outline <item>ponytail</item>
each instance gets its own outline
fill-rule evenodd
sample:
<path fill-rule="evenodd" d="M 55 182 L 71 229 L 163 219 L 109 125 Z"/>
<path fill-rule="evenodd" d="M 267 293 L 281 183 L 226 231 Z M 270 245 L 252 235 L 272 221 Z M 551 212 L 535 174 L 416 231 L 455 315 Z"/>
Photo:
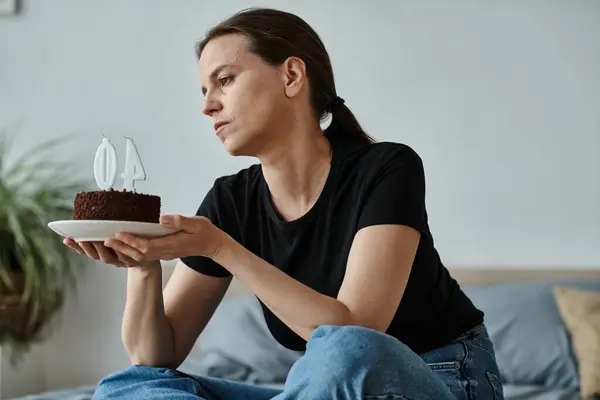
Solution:
<path fill-rule="evenodd" d="M 331 114 L 332 118 L 330 125 L 324 131 L 325 136 L 330 137 L 334 135 L 348 135 L 360 140 L 368 144 L 375 143 L 375 139 L 366 133 L 350 109 L 344 104 L 344 100 L 338 96 L 334 96 L 329 105 L 327 111 Z"/>

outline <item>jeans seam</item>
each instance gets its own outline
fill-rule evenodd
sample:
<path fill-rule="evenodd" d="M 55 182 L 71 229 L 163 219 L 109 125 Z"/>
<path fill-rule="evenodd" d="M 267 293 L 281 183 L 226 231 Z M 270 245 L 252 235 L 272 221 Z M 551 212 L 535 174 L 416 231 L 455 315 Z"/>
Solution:
<path fill-rule="evenodd" d="M 488 371 L 487 373 L 486 371 L 486 377 L 489 384 L 491 388 L 494 399 L 495 400 L 499 400 L 502 398 L 502 394 L 498 392 L 502 389 L 496 387 L 501 385 L 499 376 L 496 374 L 492 372 Z"/>
<path fill-rule="evenodd" d="M 484 346 L 481 346 L 473 341 L 469 341 L 468 344 L 470 346 L 476 347 L 476 348 L 485 352 L 489 355 L 493 357 L 495 357 L 495 354 L 488 349 L 484 348 Z"/>
<path fill-rule="evenodd" d="M 460 372 L 461 377 L 465 384 L 463 389 L 468 400 L 473 400 L 474 396 L 472 390 L 473 390 L 472 386 L 472 377 L 468 375 L 469 361 L 471 353 L 469 347 L 466 342 L 462 342 L 463 347 L 465 352 L 465 355 Z"/>
<path fill-rule="evenodd" d="M 181 371 L 176 369 L 170 369 L 169 368 L 168 373 L 172 374 L 173 377 L 176 377 L 190 379 L 194 385 L 195 391 L 194 395 L 197 396 L 206 396 L 204 389 L 199 381 L 194 376 Z"/>
<path fill-rule="evenodd" d="M 391 398 L 395 399 L 404 400 L 414 400 L 401 394 L 393 393 L 385 393 L 387 394 L 375 395 L 363 395 L 363 400 L 368 400 L 387 399 L 391 397 L 389 396 L 393 396 Z"/>

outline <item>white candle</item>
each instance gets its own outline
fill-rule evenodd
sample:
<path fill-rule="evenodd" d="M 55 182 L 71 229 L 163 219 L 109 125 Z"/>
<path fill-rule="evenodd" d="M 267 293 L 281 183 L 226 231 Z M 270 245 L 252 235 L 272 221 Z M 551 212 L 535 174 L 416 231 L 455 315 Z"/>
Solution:
<path fill-rule="evenodd" d="M 135 180 L 145 180 L 146 174 L 136 147 L 132 139 L 126 138 L 127 141 L 125 166 L 124 171 L 121 175 L 123 179 L 123 190 L 135 192 Z"/>
<path fill-rule="evenodd" d="M 102 142 L 97 149 L 94 161 L 94 176 L 98 187 L 102 190 L 107 190 L 113 187 L 117 172 L 117 155 L 114 147 L 107 138 L 103 138 Z"/>

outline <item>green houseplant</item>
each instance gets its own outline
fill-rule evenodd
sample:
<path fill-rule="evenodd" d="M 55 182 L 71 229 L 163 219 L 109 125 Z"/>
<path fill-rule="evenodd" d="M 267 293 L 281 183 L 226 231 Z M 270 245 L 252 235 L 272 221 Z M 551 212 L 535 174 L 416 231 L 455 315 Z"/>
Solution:
<path fill-rule="evenodd" d="M 58 162 L 51 159 L 49 152 L 63 142 L 64 137 L 47 141 L 32 148 L 8 166 L 9 151 L 12 143 L 6 132 L 0 132 L 0 346 L 7 351 L 14 365 L 33 343 L 43 339 L 49 323 L 62 305 L 66 289 L 73 287 L 81 261 L 62 242 L 62 238 L 48 228 L 48 222 L 72 218 L 72 206 L 75 193 L 87 189 L 89 184 L 74 177 L 80 168 L 69 162 Z"/>

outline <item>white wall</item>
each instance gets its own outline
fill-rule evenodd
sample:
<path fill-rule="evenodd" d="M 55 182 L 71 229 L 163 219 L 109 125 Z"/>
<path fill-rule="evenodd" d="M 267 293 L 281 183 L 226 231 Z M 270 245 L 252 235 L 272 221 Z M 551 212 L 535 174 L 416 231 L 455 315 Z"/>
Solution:
<path fill-rule="evenodd" d="M 9 399 L 27 393 L 36 393 L 45 390 L 45 368 L 44 361 L 45 345 L 34 346 L 31 352 L 18 364 L 18 368 L 16 368 L 10 363 L 8 351 L 0 349 L 0 399 Z"/>
<path fill-rule="evenodd" d="M 594 267 L 600 264 L 600 107 L 600 3 L 593 1 L 506 1 L 502 2 L 380 1 L 375 6 L 363 1 L 264 1 L 260 4 L 300 13 L 322 36 L 333 59 L 339 93 L 369 131 L 379 139 L 407 142 L 421 154 L 426 164 L 430 221 L 440 251 L 447 264 L 469 266 Z M 201 114 L 202 98 L 192 46 L 214 22 L 249 4 L 245 2 L 126 0 L 28 0 L 20 17 L 0 19 L 0 126 L 9 127 L 20 136 L 19 147 L 68 132 L 78 132 L 77 158 L 88 163 L 91 180 L 93 153 L 101 140 L 100 129 L 121 148 L 124 134 L 135 139 L 149 177 L 137 189 L 162 195 L 164 212 L 193 213 L 215 178 L 242 168 L 255 160 L 229 158 L 210 129 L 210 121 Z M 52 388 L 95 382 L 99 377 L 128 364 L 119 339 L 125 287 L 124 272 L 95 264 L 80 281 L 78 296 L 67 304 L 54 337 L 29 357 L 45 364 L 45 370 L 33 378 Z M 74 157 L 73 147 L 55 157 Z"/>

